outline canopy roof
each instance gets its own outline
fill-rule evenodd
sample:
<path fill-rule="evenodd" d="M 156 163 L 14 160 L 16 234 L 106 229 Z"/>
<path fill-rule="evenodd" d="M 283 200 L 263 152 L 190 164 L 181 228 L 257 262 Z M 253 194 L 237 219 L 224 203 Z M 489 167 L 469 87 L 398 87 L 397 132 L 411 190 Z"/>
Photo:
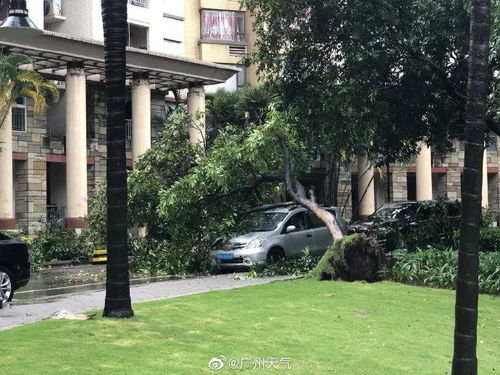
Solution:
<path fill-rule="evenodd" d="M 102 42 L 46 31 L 27 29 L 7 29 L 0 28 L 0 49 L 3 53 L 10 52 L 18 52 L 29 56 L 35 64 L 35 68 L 38 72 L 65 79 L 68 62 L 83 62 L 85 72 L 95 80 L 104 80 L 104 47 Z M 240 70 L 237 68 L 169 55 L 133 48 L 127 47 L 127 78 L 132 79 L 134 73 L 149 73 L 150 83 L 160 90 L 166 90 L 186 88 L 192 86 L 211 85 L 225 82 Z"/>

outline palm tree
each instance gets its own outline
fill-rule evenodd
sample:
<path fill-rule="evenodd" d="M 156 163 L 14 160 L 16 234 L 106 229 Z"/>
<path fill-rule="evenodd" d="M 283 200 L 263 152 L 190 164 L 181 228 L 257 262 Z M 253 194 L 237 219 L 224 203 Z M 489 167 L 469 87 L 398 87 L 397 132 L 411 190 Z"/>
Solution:
<path fill-rule="evenodd" d="M 485 126 L 487 110 L 486 103 L 488 91 L 489 63 L 488 59 L 491 18 L 490 0 L 472 0 L 471 16 L 469 64 L 466 116 L 465 141 L 464 183 L 462 192 L 463 212 L 463 217 L 461 229 L 461 241 L 459 254 L 456 299 L 456 307 L 454 351 L 452 370 L 452 375 L 477 375 L 477 359 L 476 354 L 477 336 L 478 303 L 479 229 L 481 221 L 481 203 L 482 169 L 485 135 Z"/>
<path fill-rule="evenodd" d="M 127 0 L 102 0 L 102 15 L 104 30 L 104 35 L 107 119 L 107 246 L 108 254 L 106 292 L 105 306 L 103 316 L 117 318 L 128 318 L 134 315 L 131 305 L 127 239 L 127 181 L 125 139 L 125 101 L 127 22 Z"/>
<path fill-rule="evenodd" d="M 46 96 L 50 94 L 55 102 L 59 97 L 59 91 L 54 83 L 45 80 L 43 76 L 32 70 L 20 68 L 24 66 L 32 66 L 32 62 L 26 55 L 14 53 L 9 55 L 0 54 L 0 128 L 4 125 L 5 120 L 15 104 L 17 99 L 24 97 L 32 98 L 34 105 L 34 112 L 39 115 L 46 110 L 47 106 Z"/>

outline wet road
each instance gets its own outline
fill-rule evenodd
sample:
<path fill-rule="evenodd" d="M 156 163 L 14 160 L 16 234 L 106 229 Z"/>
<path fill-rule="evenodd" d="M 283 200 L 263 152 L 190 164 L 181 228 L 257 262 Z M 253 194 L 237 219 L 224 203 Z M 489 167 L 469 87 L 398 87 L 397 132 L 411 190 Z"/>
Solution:
<path fill-rule="evenodd" d="M 54 267 L 33 273 L 29 283 L 24 287 L 15 292 L 13 304 L 20 305 L 42 303 L 56 300 L 59 296 L 67 294 L 88 291 L 101 290 L 105 288 L 106 270 L 106 265 L 79 265 L 77 266 Z M 131 273 L 131 285 L 137 285 L 154 282 L 164 281 L 174 279 L 168 276 L 148 277 L 144 275 Z"/>

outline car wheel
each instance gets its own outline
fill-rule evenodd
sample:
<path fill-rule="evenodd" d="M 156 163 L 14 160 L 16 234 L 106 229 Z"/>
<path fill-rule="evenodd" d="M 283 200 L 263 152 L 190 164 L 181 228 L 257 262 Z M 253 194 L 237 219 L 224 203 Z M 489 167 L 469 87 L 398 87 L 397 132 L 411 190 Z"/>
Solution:
<path fill-rule="evenodd" d="M 271 262 L 277 262 L 284 261 L 286 258 L 284 251 L 280 248 L 276 247 L 270 250 L 267 257 L 267 260 Z"/>
<path fill-rule="evenodd" d="M 11 301 L 13 297 L 14 293 L 14 282 L 12 277 L 9 271 L 5 268 L 0 266 L 0 298 L 4 304 L 5 303 Z"/>

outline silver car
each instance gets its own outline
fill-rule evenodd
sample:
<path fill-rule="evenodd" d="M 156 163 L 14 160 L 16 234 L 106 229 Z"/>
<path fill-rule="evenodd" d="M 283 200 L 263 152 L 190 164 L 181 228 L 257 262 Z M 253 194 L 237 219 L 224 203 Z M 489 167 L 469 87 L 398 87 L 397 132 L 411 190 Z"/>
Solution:
<path fill-rule="evenodd" d="M 322 255 L 332 243 L 332 238 L 326 226 L 311 212 L 304 208 L 296 206 L 289 206 L 252 214 L 241 224 L 245 234 L 236 236 L 225 242 L 219 241 L 217 250 L 211 251 L 210 255 L 213 264 L 218 268 L 233 268 L 248 267 L 271 260 L 275 261 L 301 257 L 306 247 L 311 255 L 316 256 Z M 342 217 L 338 208 L 332 207 L 324 207 L 336 217 L 343 234 L 347 234 L 348 226 Z"/>

